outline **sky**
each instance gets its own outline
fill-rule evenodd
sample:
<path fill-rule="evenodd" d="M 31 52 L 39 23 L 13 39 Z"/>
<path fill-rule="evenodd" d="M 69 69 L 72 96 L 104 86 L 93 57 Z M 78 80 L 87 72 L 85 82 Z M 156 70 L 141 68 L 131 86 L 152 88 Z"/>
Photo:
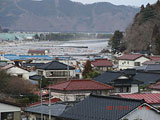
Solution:
<path fill-rule="evenodd" d="M 149 3 L 152 4 L 156 2 L 158 0 L 72 0 L 70 1 L 81 2 L 85 4 L 88 4 L 96 2 L 109 2 L 113 4 L 120 5 L 124 5 L 137 6 L 141 6 L 143 3 L 145 5 Z"/>

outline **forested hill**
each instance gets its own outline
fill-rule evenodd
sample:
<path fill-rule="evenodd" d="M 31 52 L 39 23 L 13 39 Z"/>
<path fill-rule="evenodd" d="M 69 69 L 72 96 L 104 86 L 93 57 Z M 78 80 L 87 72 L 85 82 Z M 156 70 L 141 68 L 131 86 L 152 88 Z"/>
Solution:
<path fill-rule="evenodd" d="M 141 11 L 135 16 L 133 24 L 126 29 L 125 39 L 124 37 L 124 39 L 126 44 L 127 50 L 128 52 L 135 51 L 150 51 L 154 54 L 160 54 L 160 2 L 155 3 L 157 4 L 152 5 L 148 4 L 145 8 L 142 4 L 141 9 Z"/>
<path fill-rule="evenodd" d="M 10 30 L 21 31 L 52 31 L 52 32 L 56 31 L 61 32 L 59 31 L 66 32 L 113 32 L 118 29 L 123 31 L 129 23 L 131 23 L 135 14 L 140 10 L 137 8 L 135 8 L 127 6 L 118 6 L 105 2 L 91 4 L 85 5 L 80 3 L 74 2 L 67 0 L 1 0 L 0 5 L 0 25 L 5 28 L 9 28 Z"/>

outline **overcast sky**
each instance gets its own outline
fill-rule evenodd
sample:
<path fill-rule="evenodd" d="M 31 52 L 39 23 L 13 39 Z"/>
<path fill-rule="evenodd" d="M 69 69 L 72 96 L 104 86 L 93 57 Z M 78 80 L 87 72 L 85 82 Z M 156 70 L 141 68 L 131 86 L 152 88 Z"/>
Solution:
<path fill-rule="evenodd" d="M 113 4 L 120 5 L 126 5 L 137 6 L 141 6 L 142 4 L 146 5 L 148 3 L 152 4 L 156 2 L 158 0 L 70 0 L 73 1 L 81 2 L 85 4 L 88 3 L 86 4 L 97 2 L 105 2 L 103 1 L 109 2 Z"/>

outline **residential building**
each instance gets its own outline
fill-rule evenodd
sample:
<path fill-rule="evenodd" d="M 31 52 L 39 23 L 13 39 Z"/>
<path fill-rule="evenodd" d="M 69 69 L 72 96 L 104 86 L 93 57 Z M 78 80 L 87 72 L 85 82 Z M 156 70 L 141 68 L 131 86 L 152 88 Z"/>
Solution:
<path fill-rule="evenodd" d="M 17 76 L 26 80 L 29 80 L 29 71 L 26 70 L 20 67 L 16 66 L 12 64 L 10 64 L 6 66 L 1 68 L 1 69 L 6 71 L 6 72 L 12 76 Z"/>
<path fill-rule="evenodd" d="M 138 71 L 141 71 L 155 73 L 160 73 L 160 64 L 147 64 L 145 65 L 134 68 Z"/>
<path fill-rule="evenodd" d="M 138 66 L 142 66 L 142 62 L 143 63 L 147 61 L 150 61 L 151 59 L 150 58 L 140 54 L 126 54 L 118 58 L 118 60 L 119 70 L 128 69 L 134 68 Z"/>
<path fill-rule="evenodd" d="M 113 90 L 113 87 L 112 87 L 108 85 L 104 84 L 91 80 L 71 80 L 67 81 L 60 83 L 52 85 L 50 85 L 47 87 L 51 89 L 51 93 L 53 97 L 58 98 L 59 98 L 63 101 L 73 101 L 82 100 L 86 97 L 90 95 L 92 93 L 101 95 L 105 95 L 105 96 L 109 95 L 111 90 Z"/>
<path fill-rule="evenodd" d="M 95 70 L 96 69 L 100 71 L 111 71 L 113 66 L 112 62 L 107 59 L 96 59 L 93 61 L 91 61 L 91 63 Z"/>
<path fill-rule="evenodd" d="M 43 64 L 45 65 L 37 66 L 37 70 L 36 70 L 38 75 L 41 75 L 45 77 L 45 78 L 54 79 L 67 79 L 74 78 L 75 76 L 75 68 L 59 62 L 57 61 L 53 61 L 51 62 Z"/>
<path fill-rule="evenodd" d="M 122 94 L 126 94 L 130 93 L 130 94 L 139 92 L 139 85 L 142 84 L 143 84 L 143 82 L 138 80 L 133 79 L 133 77 L 136 73 L 135 74 L 135 70 L 130 70 L 130 73 L 119 71 L 121 72 L 113 72 L 109 71 L 111 72 L 108 71 L 99 76 L 93 79 L 95 80 L 102 83 L 111 85 L 112 86 L 115 88 L 113 92 L 112 90 L 112 94 L 117 94 L 121 93 Z"/>
<path fill-rule="evenodd" d="M 3 120 L 21 120 L 21 108 L 17 105 L 9 102 L 3 101 L 0 100 L 0 119 Z"/>
<path fill-rule="evenodd" d="M 123 98 L 116 97 L 104 96 L 91 95 L 84 100 L 77 104 L 76 104 L 65 112 L 64 112 L 60 115 L 61 119 L 62 120 L 136 120 L 134 119 L 143 120 L 159 120 L 160 116 L 160 111 L 154 107 L 153 107 L 145 102 L 144 100 L 139 100 Z"/>

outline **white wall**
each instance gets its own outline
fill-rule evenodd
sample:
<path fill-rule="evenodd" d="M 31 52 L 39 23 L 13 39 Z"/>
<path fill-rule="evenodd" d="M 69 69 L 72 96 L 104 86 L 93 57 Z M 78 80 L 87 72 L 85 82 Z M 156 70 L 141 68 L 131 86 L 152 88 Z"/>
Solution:
<path fill-rule="evenodd" d="M 22 78 L 26 80 L 30 79 L 29 78 L 29 72 L 25 70 L 15 66 L 16 67 L 9 68 L 7 71 L 7 73 L 12 75 L 15 76 L 22 75 Z"/>
<path fill-rule="evenodd" d="M 160 91 L 156 90 L 151 90 L 151 93 L 160 93 Z"/>
<path fill-rule="evenodd" d="M 132 86 L 131 84 L 131 93 L 137 93 L 139 91 L 138 86 L 137 84 L 133 84 Z"/>
<path fill-rule="evenodd" d="M 139 58 L 133 61 L 131 60 L 120 60 L 118 61 L 119 69 L 125 69 L 137 67 L 135 65 L 135 62 L 140 62 L 140 66 L 142 66 L 142 62 L 143 63 L 147 61 L 149 61 L 151 60 L 147 58 L 142 56 L 142 57 Z"/>
<path fill-rule="evenodd" d="M 143 120 L 160 120 L 160 114 L 159 114 L 153 110 L 152 109 L 148 110 L 145 109 L 145 107 L 143 107 L 142 110 L 138 109 L 132 112 L 130 113 L 132 114 L 129 114 L 122 119 L 120 119 L 123 120 L 125 118 L 127 118 L 129 120 L 136 120 L 134 119 Z"/>
<path fill-rule="evenodd" d="M 0 103 L 0 112 L 16 112 L 21 111 L 21 108 L 19 107 L 14 106 L 2 103 Z"/>

